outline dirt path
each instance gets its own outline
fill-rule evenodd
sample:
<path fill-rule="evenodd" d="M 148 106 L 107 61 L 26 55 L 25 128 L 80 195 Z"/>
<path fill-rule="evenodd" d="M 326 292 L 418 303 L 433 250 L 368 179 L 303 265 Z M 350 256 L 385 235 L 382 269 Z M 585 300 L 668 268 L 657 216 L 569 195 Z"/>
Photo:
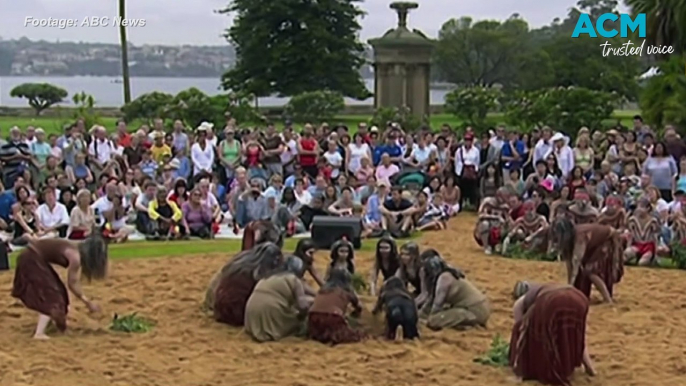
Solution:
<path fill-rule="evenodd" d="M 471 237 L 475 217 L 464 215 L 450 223 L 449 231 L 425 235 L 419 244 L 437 249 L 454 265 L 462 268 L 470 279 L 490 296 L 494 311 L 487 330 L 433 332 L 422 329 L 422 341 L 412 343 L 373 341 L 331 348 L 317 343 L 293 339 L 271 344 L 256 344 L 239 331 L 216 323 L 201 312 L 199 305 L 210 277 L 229 257 L 220 255 L 114 262 L 107 282 L 85 286 L 85 290 L 99 301 L 107 317 L 98 321 L 88 317 L 82 305 L 74 302 L 69 317 L 70 332 L 46 342 L 36 342 L 30 339 L 37 316 L 9 296 L 13 273 L 0 273 L 0 323 L 4 330 L 0 337 L 0 386 L 48 385 L 53 386 L 147 386 L 264 385 L 269 384 L 315 386 L 350 384 L 357 385 L 465 385 L 484 386 L 509 384 L 512 376 L 508 369 L 497 369 L 475 364 L 471 361 L 486 349 L 497 332 L 508 340 L 511 326 L 511 290 L 515 280 L 561 281 L 564 269 L 557 264 L 510 260 L 482 255 Z M 588 342 L 600 376 L 592 379 L 577 371 L 573 385 L 686 385 L 686 343 L 680 334 L 686 330 L 686 272 L 629 268 L 618 288 L 616 306 L 593 305 L 589 319 Z M 158 324 L 152 332 L 141 335 L 123 335 L 108 332 L 109 317 L 116 312 L 123 314 L 135 311 L 155 320 Z M 371 254 L 356 255 L 358 270 L 366 274 L 371 266 Z M 323 271 L 329 255 L 320 251 L 316 262 Z M 367 309 L 372 309 L 372 299 L 365 298 Z"/>

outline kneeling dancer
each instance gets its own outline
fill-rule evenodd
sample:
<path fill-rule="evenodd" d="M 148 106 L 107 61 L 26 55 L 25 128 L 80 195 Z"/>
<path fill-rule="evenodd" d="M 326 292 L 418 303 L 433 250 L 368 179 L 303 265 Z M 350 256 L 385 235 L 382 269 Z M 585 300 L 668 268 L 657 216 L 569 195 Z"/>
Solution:
<path fill-rule="evenodd" d="M 573 286 L 556 284 L 536 285 L 518 281 L 513 294 L 516 300 L 513 311 L 515 324 L 512 331 L 510 344 L 509 363 L 516 375 L 523 380 L 535 380 L 544 384 L 561 385 L 569 385 L 569 379 L 575 368 L 583 365 L 587 374 L 594 376 L 595 371 L 587 351 L 585 339 L 586 323 L 589 307 L 588 298 Z"/>
<path fill-rule="evenodd" d="M 660 236 L 661 226 L 657 219 L 651 214 L 652 210 L 650 202 L 645 199 L 640 199 L 638 203 L 633 215 L 628 218 L 627 225 L 627 229 L 631 241 L 624 253 L 625 258 L 624 262 L 629 263 L 637 259 L 638 265 L 647 266 L 651 264 L 656 257 L 658 242 Z"/>
<path fill-rule="evenodd" d="M 383 309 L 385 313 L 386 321 L 386 338 L 390 340 L 395 340 L 398 327 L 402 327 L 403 331 L 403 339 L 410 340 L 419 338 L 418 326 L 418 312 L 413 298 L 402 279 L 396 276 L 394 276 L 385 281 L 382 288 L 375 307 L 372 312 L 375 316 Z"/>
<path fill-rule="evenodd" d="M 39 339 L 48 339 L 45 330 L 51 319 L 60 331 L 65 331 L 69 300 L 67 288 L 80 300 L 84 303 L 91 313 L 99 312 L 100 308 L 83 294 L 80 283 L 81 273 L 89 280 L 94 279 L 102 279 L 106 276 L 108 264 L 107 247 L 99 233 L 90 237 L 79 247 L 67 240 L 55 239 L 44 239 L 31 241 L 26 248 L 18 256 L 12 292 L 12 296 L 21 300 L 28 308 L 38 312 L 39 316 L 34 338 Z M 60 266 L 67 269 L 67 283 L 66 287 L 51 264 Z"/>
<path fill-rule="evenodd" d="M 351 280 L 351 274 L 345 269 L 332 269 L 330 273 L 328 279 L 315 298 L 308 315 L 308 338 L 327 344 L 337 344 L 359 342 L 366 336 L 363 332 L 354 330 L 349 324 L 346 318 L 346 311 L 350 303 L 354 309 L 351 315 L 358 318 L 362 311 L 361 305 L 352 287 Z"/>
<path fill-rule="evenodd" d="M 215 319 L 220 322 L 239 327 L 244 325 L 245 309 L 247 302 L 253 291 L 257 282 L 268 275 L 282 263 L 282 253 L 279 247 L 271 242 L 267 242 L 259 245 L 249 250 L 239 253 L 230 263 L 223 267 L 217 278 L 217 285 L 214 294 L 213 310 Z"/>
<path fill-rule="evenodd" d="M 611 227 L 599 224 L 590 224 L 574 225 L 569 218 L 560 217 L 556 219 L 551 227 L 551 244 L 559 253 L 561 258 L 566 264 L 568 276 L 568 284 L 572 285 L 590 298 L 592 283 L 600 292 L 605 302 L 612 303 L 613 286 L 620 281 L 623 275 L 622 242 L 619 232 Z"/>
<path fill-rule="evenodd" d="M 429 249 L 422 254 L 431 254 L 435 255 L 424 262 L 424 270 L 427 281 L 428 300 L 424 305 L 422 312 L 428 315 L 427 327 L 433 330 L 440 330 L 444 328 L 455 328 L 459 329 L 477 326 L 485 327 L 491 312 L 490 303 L 485 295 L 466 279 L 462 272 L 448 265 L 438 254 L 435 250 Z"/>

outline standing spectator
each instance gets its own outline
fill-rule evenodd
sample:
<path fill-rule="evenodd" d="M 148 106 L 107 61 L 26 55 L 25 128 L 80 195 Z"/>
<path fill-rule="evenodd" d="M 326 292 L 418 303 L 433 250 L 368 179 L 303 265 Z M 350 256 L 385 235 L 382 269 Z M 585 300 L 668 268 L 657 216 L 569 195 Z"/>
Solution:
<path fill-rule="evenodd" d="M 125 121 L 121 119 L 119 119 L 116 124 L 116 131 L 118 140 L 117 143 L 120 146 L 124 148 L 131 146 L 132 140 L 132 135 L 128 131 L 127 125 Z"/>
<path fill-rule="evenodd" d="M 316 177 L 318 173 L 317 161 L 320 152 L 318 142 L 313 136 L 313 129 L 310 124 L 306 124 L 303 129 L 302 136 L 299 140 L 297 145 L 298 153 L 298 162 L 305 174 L 306 174 L 312 178 Z"/>
<path fill-rule="evenodd" d="M 68 227 L 70 223 L 70 218 L 65 205 L 58 202 L 54 190 L 50 189 L 46 189 L 43 195 L 44 203 L 38 207 L 37 212 L 38 227 L 46 233 L 50 233 L 55 232 L 62 238 L 66 237 Z"/>
<path fill-rule="evenodd" d="M 153 160 L 159 164 L 163 162 L 164 158 L 167 157 L 171 158 L 172 154 L 172 150 L 164 141 L 165 134 L 162 132 L 154 132 L 153 144 L 150 149 L 152 156 Z"/>
<path fill-rule="evenodd" d="M 553 151 L 553 144 L 551 140 L 552 132 L 553 131 L 547 126 L 542 129 L 541 137 L 536 144 L 534 148 L 533 159 L 534 166 L 539 160 L 545 160 L 549 154 Z"/>
<path fill-rule="evenodd" d="M 282 134 L 284 146 L 284 150 L 280 156 L 283 167 L 284 172 L 284 176 L 290 175 L 294 172 L 294 168 L 296 157 L 298 153 L 297 142 L 294 138 L 294 134 L 292 130 L 284 130 Z"/>
<path fill-rule="evenodd" d="M 42 128 L 38 128 L 35 132 L 36 136 L 35 140 L 31 144 L 31 151 L 37 162 L 39 168 L 43 167 L 46 163 L 48 156 L 50 156 L 52 152 L 51 146 L 45 140 L 45 133 Z"/>
<path fill-rule="evenodd" d="M 114 145 L 107 137 L 107 133 L 105 128 L 101 126 L 96 126 L 93 128 L 94 138 L 88 147 L 89 163 L 92 173 L 97 177 L 101 174 L 111 174 L 115 171 L 113 169 L 115 165 L 113 158 L 116 149 Z"/>
<path fill-rule="evenodd" d="M 137 166 L 141 162 L 143 153 L 146 149 L 141 143 L 140 137 L 138 135 L 132 136 L 132 137 L 130 146 L 124 148 L 123 155 L 128 169 L 129 168 L 133 168 Z"/>
<path fill-rule="evenodd" d="M 231 127 L 227 127 L 224 132 L 225 138 L 219 144 L 217 148 L 217 154 L 219 157 L 219 161 L 225 172 L 226 177 L 228 181 L 234 179 L 235 169 L 240 163 L 242 154 L 242 148 L 240 142 L 235 139 L 235 130 Z"/>
<path fill-rule="evenodd" d="M 659 189 L 661 197 L 667 201 L 672 201 L 672 192 L 674 175 L 676 177 L 678 170 L 674 158 L 669 155 L 666 150 L 666 146 L 662 143 L 658 143 L 654 145 L 653 153 L 645 162 L 643 166 L 643 174 L 649 176 L 653 186 Z"/>
<path fill-rule="evenodd" d="M 262 162 L 267 172 L 267 176 L 268 178 L 275 174 L 283 176 L 283 166 L 281 162 L 281 155 L 284 151 L 284 144 L 282 138 L 279 136 L 273 123 L 268 123 L 262 140 L 262 144 L 264 151 Z"/>
<path fill-rule="evenodd" d="M 575 165 L 581 168 L 585 177 L 590 178 L 593 173 L 594 161 L 595 157 L 593 148 L 590 147 L 590 143 L 588 135 L 579 135 L 576 141 L 576 145 L 573 151 L 574 155 L 574 161 Z"/>
<path fill-rule="evenodd" d="M 338 146 L 336 142 L 331 140 L 327 142 L 327 151 L 323 155 L 323 157 L 331 168 L 331 179 L 337 179 L 341 173 L 341 169 L 343 166 L 344 161 L 343 157 L 338 150 Z"/>
<path fill-rule="evenodd" d="M 551 139 L 554 144 L 554 148 L 553 152 L 557 160 L 558 167 L 562 173 L 562 178 L 567 179 L 570 175 L 571 172 L 574 167 L 574 157 L 573 152 L 567 144 L 568 139 L 563 134 L 558 132 Z"/>
<path fill-rule="evenodd" d="M 197 129 L 197 140 L 191 147 L 191 162 L 193 166 L 193 176 L 196 177 L 204 172 L 211 173 L 215 158 L 214 147 L 207 141 L 207 128 L 201 125 Z"/>
<path fill-rule="evenodd" d="M 508 135 L 508 139 L 502 143 L 501 154 L 502 176 L 505 183 L 510 182 L 510 170 L 519 170 L 523 165 L 523 163 L 527 159 L 523 158 L 525 151 L 525 145 L 523 141 L 519 140 L 517 131 L 511 130 Z"/>
<path fill-rule="evenodd" d="M 157 177 L 158 173 L 159 164 L 152 159 L 152 153 L 150 149 L 144 149 L 142 153 L 142 157 L 138 167 L 144 175 L 154 180 Z"/>
<path fill-rule="evenodd" d="M 9 140 L 0 147 L 0 160 L 3 165 L 2 171 L 3 175 L 3 182 L 5 186 L 14 186 L 16 180 L 20 177 L 26 178 L 30 175 L 28 171 L 29 162 L 31 161 L 31 153 L 27 144 L 21 140 L 21 132 L 17 126 L 10 128 L 10 135 Z"/>
<path fill-rule="evenodd" d="M 363 134 L 359 132 L 353 136 L 353 143 L 349 144 L 348 151 L 348 158 L 346 161 L 348 171 L 352 174 L 356 174 L 361 167 L 361 159 L 365 157 L 372 161 L 371 151 L 369 145 L 365 141 Z"/>
<path fill-rule="evenodd" d="M 454 159 L 455 174 L 459 179 L 459 185 L 461 193 L 460 202 L 460 207 L 464 209 L 464 198 L 468 199 L 471 204 L 478 209 L 479 201 L 479 178 L 480 152 L 477 148 L 473 146 L 473 134 L 467 133 L 464 137 L 464 145 L 456 151 Z"/>
<path fill-rule="evenodd" d="M 434 162 L 435 154 L 433 150 L 427 145 L 426 140 L 424 136 L 419 136 L 417 145 L 414 149 L 410 155 L 410 159 L 405 162 L 410 165 L 421 170 L 426 171 L 429 165 Z"/>
<path fill-rule="evenodd" d="M 677 135 L 676 131 L 672 125 L 666 125 L 664 132 L 664 144 L 666 148 L 668 154 L 672 156 L 676 163 L 676 160 L 680 160 L 683 156 L 686 156 L 686 143 Z"/>
<path fill-rule="evenodd" d="M 381 163 L 376 169 L 375 176 L 377 181 L 383 181 L 390 186 L 392 177 L 400 172 L 400 168 L 395 164 L 392 163 L 390 155 L 388 153 L 384 153 L 381 158 Z"/>
<path fill-rule="evenodd" d="M 180 120 L 176 120 L 173 125 L 172 140 L 172 146 L 176 151 L 180 151 L 185 154 L 189 154 L 188 153 L 190 147 L 188 135 L 184 131 L 184 125 Z"/>
<path fill-rule="evenodd" d="M 91 206 L 91 196 L 88 190 L 82 189 L 84 190 L 79 190 L 76 196 L 76 205 L 73 209 L 70 216 L 68 235 L 68 238 L 72 240 L 83 240 L 89 236 L 95 224 L 95 216 L 93 208 Z"/>
<path fill-rule="evenodd" d="M 57 141 L 58 137 L 54 134 L 50 134 L 48 137 L 48 142 L 51 148 L 51 150 L 50 154 L 57 158 L 61 163 L 62 160 L 62 149 L 59 145 L 58 147 Z"/>

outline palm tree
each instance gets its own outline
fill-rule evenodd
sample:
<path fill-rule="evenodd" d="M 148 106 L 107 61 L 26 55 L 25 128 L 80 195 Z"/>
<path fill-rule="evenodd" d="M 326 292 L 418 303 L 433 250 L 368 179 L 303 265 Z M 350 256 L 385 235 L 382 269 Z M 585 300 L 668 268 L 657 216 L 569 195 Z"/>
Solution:
<path fill-rule="evenodd" d="M 642 13 L 646 14 L 647 29 L 646 30 L 648 42 L 653 45 L 660 45 L 673 46 L 675 55 L 681 55 L 686 54 L 686 0 L 627 0 L 627 5 L 631 8 L 634 15 Z"/>
<path fill-rule="evenodd" d="M 128 55 L 128 49 L 126 27 L 124 23 L 120 23 L 119 31 L 120 33 L 121 57 L 122 65 L 123 89 L 124 93 L 124 103 L 127 104 L 131 101 L 130 80 L 129 74 Z M 119 16 L 123 21 L 125 18 L 125 0 L 118 0 L 119 8 Z"/>

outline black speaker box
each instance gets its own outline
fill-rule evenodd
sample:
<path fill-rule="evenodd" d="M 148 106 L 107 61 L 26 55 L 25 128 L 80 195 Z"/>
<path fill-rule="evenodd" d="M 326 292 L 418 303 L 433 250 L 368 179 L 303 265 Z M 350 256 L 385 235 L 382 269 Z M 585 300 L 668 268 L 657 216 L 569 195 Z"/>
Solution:
<path fill-rule="evenodd" d="M 354 249 L 361 248 L 361 233 L 363 228 L 361 217 L 346 217 L 324 216 L 315 216 L 312 221 L 311 236 L 318 249 L 330 249 L 333 244 L 344 237 L 353 244 Z"/>
<path fill-rule="evenodd" d="M 5 271 L 10 269 L 9 260 L 9 254 L 7 244 L 4 243 L 0 243 L 0 271 Z"/>

